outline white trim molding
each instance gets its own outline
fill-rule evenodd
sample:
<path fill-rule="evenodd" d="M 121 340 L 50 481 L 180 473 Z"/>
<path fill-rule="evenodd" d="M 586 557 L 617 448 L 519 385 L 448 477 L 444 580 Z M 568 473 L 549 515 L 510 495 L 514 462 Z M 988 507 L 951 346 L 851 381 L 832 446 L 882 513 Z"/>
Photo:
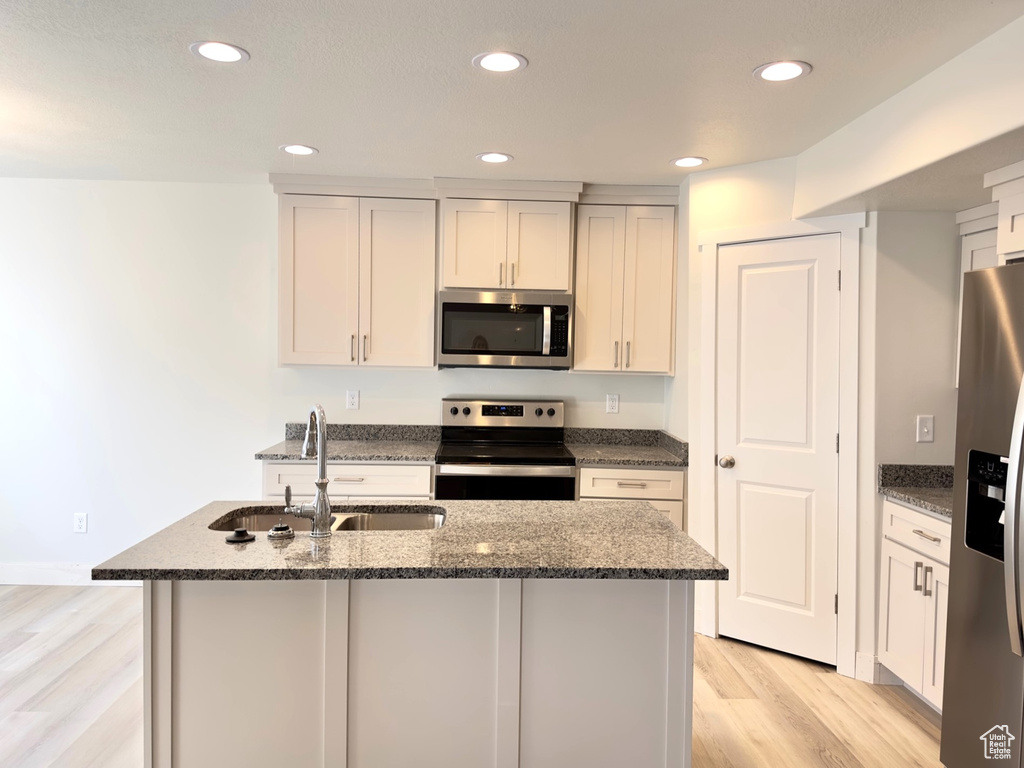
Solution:
<path fill-rule="evenodd" d="M 713 459 L 716 443 L 717 253 L 721 245 L 832 233 L 840 234 L 840 263 L 842 286 L 840 301 L 840 340 L 839 415 L 840 449 L 838 488 L 838 584 L 837 671 L 845 676 L 854 677 L 856 672 L 857 610 L 859 598 L 857 586 L 858 514 L 858 456 L 860 245 L 860 232 L 867 224 L 867 214 L 858 213 L 700 233 L 697 238 L 701 273 L 699 361 L 699 422 L 696 430 L 699 441 L 695 451 L 691 445 L 691 472 L 699 483 L 697 502 L 689 511 L 690 519 L 697 518 L 700 543 L 718 556 L 717 525 L 716 470 Z M 698 585 L 697 611 L 700 621 L 696 631 L 717 637 L 717 587 Z"/>

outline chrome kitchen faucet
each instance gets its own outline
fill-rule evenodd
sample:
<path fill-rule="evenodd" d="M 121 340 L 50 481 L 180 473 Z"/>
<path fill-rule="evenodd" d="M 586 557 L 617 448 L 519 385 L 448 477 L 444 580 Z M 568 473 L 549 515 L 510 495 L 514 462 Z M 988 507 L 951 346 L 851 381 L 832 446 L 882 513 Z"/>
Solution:
<path fill-rule="evenodd" d="M 321 405 L 317 404 L 311 409 L 302 450 L 302 456 L 308 458 L 316 456 L 318 467 L 318 478 L 315 482 L 317 489 L 316 497 L 312 503 L 303 503 L 293 506 L 291 502 L 291 485 L 285 487 L 285 513 L 298 517 L 312 519 L 312 529 L 310 535 L 313 539 L 331 537 L 331 506 L 326 489 L 329 481 L 326 475 L 327 435 L 327 420 Z"/>

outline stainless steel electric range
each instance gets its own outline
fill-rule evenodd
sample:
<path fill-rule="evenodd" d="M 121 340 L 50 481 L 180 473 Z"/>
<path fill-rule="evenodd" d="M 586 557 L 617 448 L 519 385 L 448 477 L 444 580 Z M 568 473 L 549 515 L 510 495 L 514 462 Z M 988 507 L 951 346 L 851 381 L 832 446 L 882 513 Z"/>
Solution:
<path fill-rule="evenodd" d="M 510 499 L 546 500 L 573 500 L 575 496 L 575 459 L 564 444 L 564 403 L 560 401 L 510 400 L 476 400 L 446 399 L 442 402 L 442 436 L 436 459 L 435 495 L 437 499 L 505 500 Z"/>

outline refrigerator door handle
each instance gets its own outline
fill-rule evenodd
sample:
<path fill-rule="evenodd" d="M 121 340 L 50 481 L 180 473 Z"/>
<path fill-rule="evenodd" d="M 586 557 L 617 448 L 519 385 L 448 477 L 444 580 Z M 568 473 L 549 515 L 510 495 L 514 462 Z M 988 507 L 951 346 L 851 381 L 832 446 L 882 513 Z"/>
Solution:
<path fill-rule="evenodd" d="M 1020 555 L 1018 542 L 1020 523 L 1021 486 L 1024 475 L 1022 468 L 1024 445 L 1024 381 L 1023 379 L 1018 394 L 1011 436 L 1004 516 L 1004 580 L 1007 615 L 1011 651 L 1018 656 L 1024 655 L 1024 634 L 1022 630 L 1019 563 Z"/>

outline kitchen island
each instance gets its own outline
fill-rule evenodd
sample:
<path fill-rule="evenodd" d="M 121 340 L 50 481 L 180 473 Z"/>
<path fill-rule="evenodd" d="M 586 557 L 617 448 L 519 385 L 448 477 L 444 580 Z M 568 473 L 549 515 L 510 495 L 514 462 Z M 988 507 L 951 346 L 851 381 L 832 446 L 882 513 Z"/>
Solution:
<path fill-rule="evenodd" d="M 448 501 L 335 505 L 335 514 L 373 509 L 384 514 L 428 506 L 444 510 L 445 524 L 431 531 L 337 531 L 330 539 L 314 541 L 301 531 L 291 540 L 271 541 L 262 532 L 250 543 L 230 544 L 209 524 L 232 517 L 241 508 L 264 513 L 281 510 L 260 502 L 214 502 L 94 569 L 93 579 L 143 579 L 145 586 L 146 760 L 151 766 L 406 766 L 672 766 L 689 766 L 692 711 L 693 580 L 726 579 L 728 570 L 644 502 Z"/>

